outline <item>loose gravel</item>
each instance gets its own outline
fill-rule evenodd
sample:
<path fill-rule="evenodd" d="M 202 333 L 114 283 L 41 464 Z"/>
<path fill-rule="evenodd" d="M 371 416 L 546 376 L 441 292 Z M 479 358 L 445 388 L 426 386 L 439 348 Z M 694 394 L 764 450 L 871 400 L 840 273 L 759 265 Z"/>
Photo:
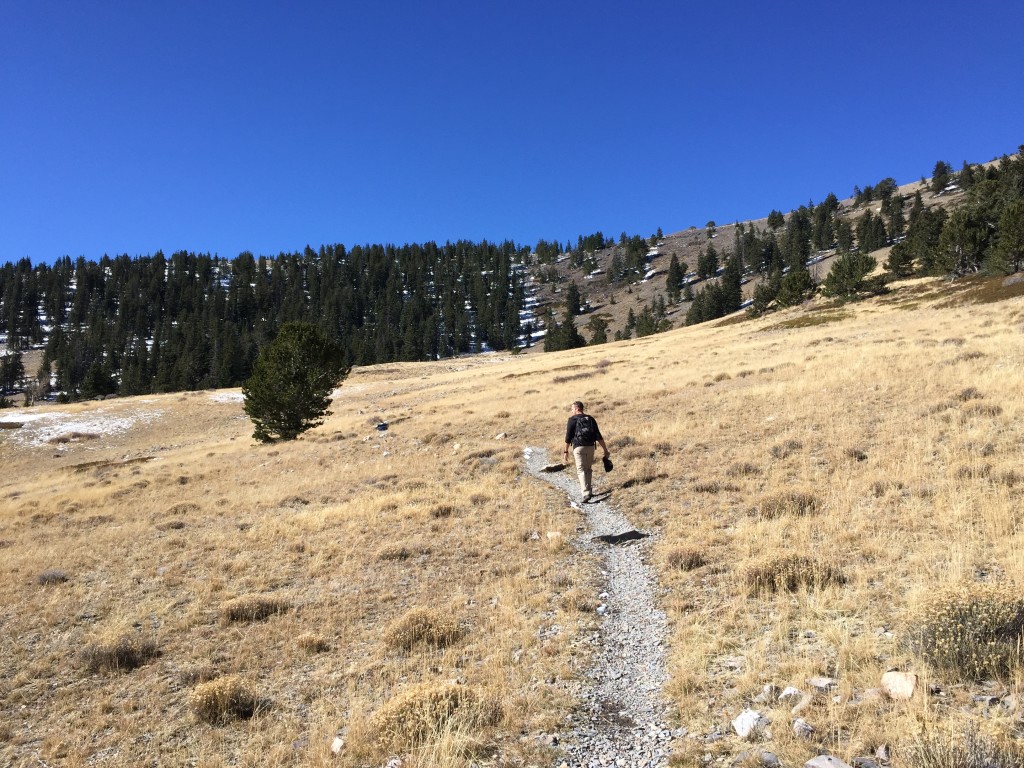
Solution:
<path fill-rule="evenodd" d="M 557 744 L 565 751 L 560 763 L 571 768 L 609 766 L 640 768 L 660 768 L 667 765 L 672 739 L 683 735 L 672 731 L 667 723 L 667 706 L 662 694 L 667 677 L 665 658 L 667 630 L 667 617 L 656 605 L 657 583 L 653 569 L 645 563 L 653 539 L 646 535 L 609 545 L 597 537 L 614 536 L 635 530 L 629 520 L 613 506 L 611 498 L 600 493 L 599 464 L 595 465 L 595 485 L 599 501 L 582 504 L 574 467 L 546 473 L 547 455 L 542 448 L 527 448 L 523 451 L 529 473 L 562 489 L 586 518 L 587 530 L 573 542 L 579 549 L 601 557 L 603 582 L 598 613 L 604 617 L 599 630 L 590 637 L 594 652 L 594 663 L 581 690 L 580 710 L 568 731 L 557 735 Z"/>

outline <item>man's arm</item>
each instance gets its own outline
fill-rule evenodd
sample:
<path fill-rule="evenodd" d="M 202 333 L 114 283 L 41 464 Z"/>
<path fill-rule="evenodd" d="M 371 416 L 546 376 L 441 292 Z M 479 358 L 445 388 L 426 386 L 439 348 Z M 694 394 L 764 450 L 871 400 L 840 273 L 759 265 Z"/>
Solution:
<path fill-rule="evenodd" d="M 603 455 L 606 459 L 610 454 L 610 453 L 603 438 L 599 438 L 598 443 L 601 447 L 604 453 Z"/>

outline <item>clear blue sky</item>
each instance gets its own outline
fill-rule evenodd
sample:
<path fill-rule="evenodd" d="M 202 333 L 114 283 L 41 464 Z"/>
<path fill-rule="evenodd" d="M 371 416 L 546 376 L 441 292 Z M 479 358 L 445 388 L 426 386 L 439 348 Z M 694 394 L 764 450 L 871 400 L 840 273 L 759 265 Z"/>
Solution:
<path fill-rule="evenodd" d="M 981 162 L 1015 150 L 1024 140 L 1024 4 L 1016 0 L 865 2 L 533 2 L 289 2 L 0 0 L 0 261 L 189 250 L 234 257 L 243 250 L 269 255 L 327 243 L 412 242 L 509 238 L 525 244 L 600 231 L 613 237 L 759 217 L 891 176 L 903 184 L 929 174 L 936 160 Z"/>

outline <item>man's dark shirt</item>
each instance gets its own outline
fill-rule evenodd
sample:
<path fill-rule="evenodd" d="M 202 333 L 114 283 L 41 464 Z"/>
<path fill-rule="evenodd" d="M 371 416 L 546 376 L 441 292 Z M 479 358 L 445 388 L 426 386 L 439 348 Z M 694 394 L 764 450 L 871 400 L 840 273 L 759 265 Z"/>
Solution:
<path fill-rule="evenodd" d="M 581 445 L 594 445 L 597 443 L 590 443 L 584 444 L 576 441 L 576 423 L 580 416 L 585 415 L 592 420 L 595 434 L 596 441 L 604 440 L 595 418 L 585 414 L 575 414 L 568 419 L 564 443 L 570 444 L 574 447 L 578 447 Z"/>

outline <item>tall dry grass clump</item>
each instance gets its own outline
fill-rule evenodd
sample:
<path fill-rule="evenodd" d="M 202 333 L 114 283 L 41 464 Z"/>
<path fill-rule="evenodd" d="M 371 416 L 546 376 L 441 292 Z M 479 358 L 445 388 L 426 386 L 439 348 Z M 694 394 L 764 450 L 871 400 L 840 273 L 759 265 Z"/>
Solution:
<path fill-rule="evenodd" d="M 461 743 L 463 752 L 480 746 L 481 730 L 498 722 L 502 711 L 498 704 L 475 689 L 464 685 L 424 683 L 403 691 L 384 705 L 370 720 L 374 748 L 380 755 L 411 752 L 427 744 L 435 744 L 453 739 Z"/>
<path fill-rule="evenodd" d="M 982 680 L 992 677 L 1005 677 L 1020 668 L 1024 638 L 1024 596 L 1014 586 L 1004 583 L 970 583 L 945 589 L 929 597 L 913 611 L 907 632 L 907 640 L 911 650 L 940 670 L 956 678 Z"/>
<path fill-rule="evenodd" d="M 221 725 L 236 719 L 250 719 L 261 709 L 261 703 L 253 690 L 236 675 L 228 675 L 196 686 L 190 697 L 190 707 L 199 719 L 207 723 Z"/>
<path fill-rule="evenodd" d="M 420 643 L 440 648 L 447 646 L 456 641 L 465 633 L 456 618 L 433 609 L 423 608 L 414 608 L 390 625 L 385 631 L 383 637 L 385 643 L 392 648 L 408 651 Z"/>
<path fill-rule="evenodd" d="M 140 667 L 159 655 L 158 644 L 153 640 L 133 633 L 109 637 L 86 645 L 82 652 L 82 657 L 88 670 L 94 673 L 117 672 L 128 672 Z"/>
<path fill-rule="evenodd" d="M 821 507 L 821 502 L 814 494 L 803 491 L 788 491 L 774 494 L 762 498 L 753 511 L 760 519 L 771 520 L 788 515 L 793 516 L 803 516 L 817 513 Z"/>
<path fill-rule="evenodd" d="M 845 577 L 840 570 L 828 563 L 801 555 L 770 556 L 745 568 L 743 577 L 749 595 L 754 596 L 767 593 L 786 592 L 794 592 L 800 589 L 814 589 L 845 583 Z"/>
<path fill-rule="evenodd" d="M 288 601 L 280 597 L 267 595 L 246 595 L 224 602 L 220 608 L 221 618 L 223 624 L 259 621 L 274 615 L 286 612 L 289 607 Z"/>

